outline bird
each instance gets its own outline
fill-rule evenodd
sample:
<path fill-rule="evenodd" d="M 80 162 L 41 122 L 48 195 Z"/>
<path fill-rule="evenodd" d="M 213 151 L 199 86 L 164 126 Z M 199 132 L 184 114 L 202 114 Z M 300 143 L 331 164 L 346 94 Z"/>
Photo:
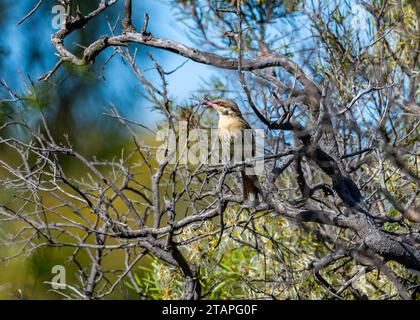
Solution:
<path fill-rule="evenodd" d="M 244 118 L 237 104 L 233 100 L 221 98 L 210 101 L 204 101 L 204 104 L 218 112 L 219 117 L 218 124 L 218 137 L 223 149 L 224 148 L 230 148 L 230 160 L 235 159 L 235 160 L 246 161 L 246 153 L 242 152 L 247 148 L 251 148 L 252 152 L 252 156 L 255 156 L 255 140 L 252 135 L 245 134 L 245 130 L 252 128 Z M 256 206 L 259 202 L 259 196 L 263 196 L 261 186 L 256 175 L 248 174 L 247 175 L 245 165 L 241 168 L 241 173 L 244 201 Z M 242 147 L 240 156 L 234 154 L 234 148 L 237 143 L 241 143 Z"/>

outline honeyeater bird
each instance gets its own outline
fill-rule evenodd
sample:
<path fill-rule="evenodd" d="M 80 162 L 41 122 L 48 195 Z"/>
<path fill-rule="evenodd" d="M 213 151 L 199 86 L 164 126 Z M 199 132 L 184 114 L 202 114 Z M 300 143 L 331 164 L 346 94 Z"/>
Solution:
<path fill-rule="evenodd" d="M 204 103 L 218 112 L 219 117 L 218 126 L 218 134 L 222 147 L 223 148 L 230 148 L 230 160 L 234 159 L 242 161 L 248 160 L 245 158 L 250 156 L 244 151 L 247 148 L 252 151 L 252 157 L 255 157 L 255 140 L 251 132 L 245 133 L 246 129 L 250 130 L 251 128 L 247 121 L 243 117 L 241 112 L 237 105 L 234 101 L 227 99 L 217 99 L 212 101 L 205 101 Z M 262 198 L 262 190 L 256 175 L 248 174 L 247 175 L 245 165 L 243 165 L 241 171 L 244 200 L 255 205 L 258 203 L 260 194 Z M 235 148 L 240 143 L 243 147 L 235 150 Z M 235 151 L 240 153 L 235 156 Z"/>

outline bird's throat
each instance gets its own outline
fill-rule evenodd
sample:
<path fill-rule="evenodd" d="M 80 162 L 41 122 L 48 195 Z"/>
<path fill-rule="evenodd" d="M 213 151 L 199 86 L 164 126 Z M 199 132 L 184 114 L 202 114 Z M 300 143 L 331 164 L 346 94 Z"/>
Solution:
<path fill-rule="evenodd" d="M 240 137 L 243 132 L 243 130 L 247 128 L 246 123 L 242 118 L 235 116 L 221 115 L 219 119 L 218 127 L 219 137 L 222 142 L 232 142 L 236 137 Z"/>

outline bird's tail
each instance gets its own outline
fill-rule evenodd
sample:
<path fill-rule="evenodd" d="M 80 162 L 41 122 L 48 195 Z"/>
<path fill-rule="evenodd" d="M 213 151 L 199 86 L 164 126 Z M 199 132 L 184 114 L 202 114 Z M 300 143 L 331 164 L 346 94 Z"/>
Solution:
<path fill-rule="evenodd" d="M 260 194 L 262 198 L 262 190 L 259 182 L 256 175 L 246 175 L 244 171 L 241 172 L 243 185 L 244 200 L 247 201 L 257 204 L 259 203 L 259 196 Z"/>

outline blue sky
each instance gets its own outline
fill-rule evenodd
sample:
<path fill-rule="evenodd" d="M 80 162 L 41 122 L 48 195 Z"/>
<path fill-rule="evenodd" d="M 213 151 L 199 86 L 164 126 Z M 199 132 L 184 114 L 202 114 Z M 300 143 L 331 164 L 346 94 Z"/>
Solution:
<path fill-rule="evenodd" d="M 51 10 L 56 1 L 46 0 L 42 5 L 42 12 L 38 12 L 23 24 L 17 27 L 15 25 L 34 5 L 33 1 L 27 0 L 17 3 L 11 0 L 5 0 L 11 9 L 4 27 L 0 32 L 9 53 L 2 62 L 6 67 L 0 70 L 0 79 L 4 79 L 15 88 L 24 88 L 23 84 L 18 75 L 18 69 L 24 76 L 27 72 L 32 79 L 36 79 L 51 68 L 56 60 L 55 51 L 50 42 L 50 36 L 54 31 L 51 24 L 54 15 Z M 149 110 L 147 101 L 140 98 L 141 87 L 130 69 L 122 63 L 120 58 L 115 58 L 108 65 L 106 74 L 108 82 L 100 84 L 100 92 L 94 92 L 90 95 L 82 97 L 81 105 L 78 116 L 82 119 L 90 115 L 93 107 L 97 110 L 105 110 L 111 105 L 116 106 L 122 113 L 126 113 L 134 120 L 151 123 L 158 119 L 157 113 Z M 150 17 L 149 30 L 156 37 L 172 39 L 193 46 L 188 37 L 189 28 L 182 22 L 176 19 L 177 13 L 171 6 L 169 0 L 142 0 L 133 2 L 133 19 L 138 28 L 142 25 L 144 12 L 148 12 Z M 195 94 L 201 83 L 219 70 L 203 65 L 188 61 L 182 68 L 168 76 L 169 92 L 176 103 L 185 102 Z M 160 82 L 155 70 L 151 70 L 151 63 L 144 55 L 146 51 L 150 51 L 167 71 L 173 70 L 183 63 L 186 59 L 175 54 L 147 47 L 140 46 L 138 63 L 147 76 L 155 83 Z M 285 46 L 294 43 L 303 44 L 302 39 L 310 35 L 306 30 L 300 30 L 299 34 L 292 32 L 294 28 L 293 21 L 280 21 L 272 27 L 272 37 L 279 37 L 278 46 L 278 52 L 285 53 Z M 28 49 L 31 45 L 39 48 L 41 57 L 28 59 Z M 103 16 L 95 18 L 91 23 L 107 27 Z M 71 50 L 77 49 L 73 35 L 67 42 L 67 47 Z M 120 0 L 114 12 L 121 13 L 122 7 L 124 1 Z M 113 52 L 109 49 L 100 56 L 105 58 Z M 293 49 L 300 49 L 300 45 L 296 46 L 292 45 Z M 309 41 L 307 45 L 314 45 Z M 223 77 L 226 73 L 219 73 Z M 100 64 L 95 65 L 100 69 Z"/>
<path fill-rule="evenodd" d="M 8 15 L 6 23 L 2 33 L 8 54 L 4 62 L 6 67 L 1 71 L 0 78 L 5 80 L 16 89 L 25 90 L 23 83 L 18 75 L 19 71 L 23 75 L 29 74 L 32 79 L 36 79 L 47 71 L 53 66 L 56 60 L 55 51 L 50 42 L 50 36 L 55 30 L 51 27 L 51 22 L 54 16 L 51 9 L 55 2 L 49 1 L 43 4 L 42 11 L 37 13 L 20 26 L 14 25 L 33 7 L 33 1 L 24 1 L 18 5 L 12 2 L 10 6 L 11 10 Z M 101 91 L 102 99 L 99 108 L 106 109 L 110 104 L 114 105 L 123 112 L 129 109 L 131 117 L 137 120 L 150 123 L 156 120 L 158 116 L 147 108 L 148 102 L 139 97 L 141 87 L 129 68 L 122 63 L 120 58 L 115 58 L 108 65 L 106 74 L 108 81 L 103 85 L 105 90 Z M 176 14 L 167 1 L 143 0 L 141 1 L 134 1 L 133 18 L 136 25 L 140 27 L 143 21 L 143 15 L 147 11 L 150 17 L 149 30 L 157 37 L 166 38 L 179 41 L 188 45 L 192 45 L 187 36 L 187 29 L 183 23 L 175 19 Z M 183 102 L 194 94 L 202 80 L 210 76 L 215 69 L 189 61 L 177 71 L 167 76 L 171 96 L 178 102 Z M 183 63 L 186 59 L 175 54 L 141 46 L 138 50 L 144 54 L 147 50 L 152 53 L 167 71 L 173 70 Z M 158 82 L 157 72 L 150 70 L 151 65 L 148 59 L 137 61 L 147 77 Z M 37 46 L 42 54 L 42 57 L 28 60 L 28 46 Z M 84 99 L 83 104 L 98 104 L 98 94 L 93 94 L 89 97 Z M 81 108 L 79 116 L 84 117 L 89 112 L 90 108 Z M 75 49 L 76 45 L 71 38 L 67 43 L 70 50 Z M 90 23 L 105 23 L 98 17 Z M 110 55 L 112 48 L 103 54 L 105 58 Z M 121 99 L 126 96 L 131 96 L 131 99 Z M 122 6 L 124 1 L 119 1 L 118 5 Z M 47 18 L 49 14 L 51 19 Z"/>

